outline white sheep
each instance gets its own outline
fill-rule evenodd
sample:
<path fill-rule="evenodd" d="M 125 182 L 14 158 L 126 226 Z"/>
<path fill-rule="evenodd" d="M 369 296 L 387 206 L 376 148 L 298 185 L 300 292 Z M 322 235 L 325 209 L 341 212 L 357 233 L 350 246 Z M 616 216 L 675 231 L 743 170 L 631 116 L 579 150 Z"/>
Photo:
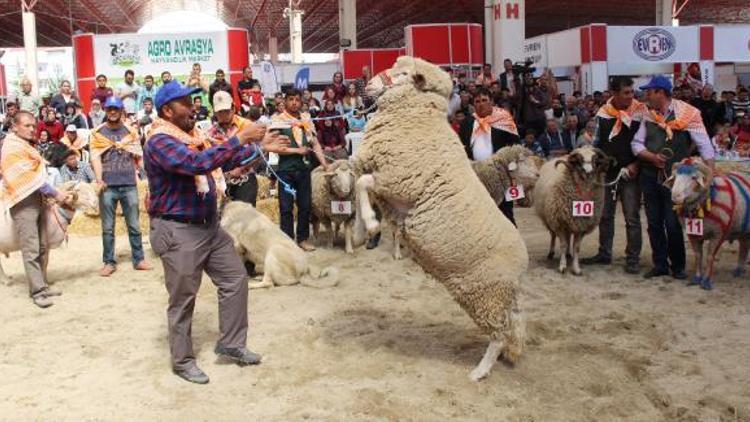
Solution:
<path fill-rule="evenodd" d="M 593 231 L 599 224 L 604 203 L 604 180 L 606 171 L 609 165 L 609 160 L 603 152 L 591 146 L 585 146 L 574 150 L 566 156 L 557 158 L 546 163 L 541 167 L 539 180 L 535 186 L 533 202 L 537 214 L 550 233 L 551 237 L 548 259 L 554 259 L 555 238 L 560 238 L 560 258 L 559 271 L 564 274 L 567 269 L 567 254 L 572 255 L 572 273 L 580 276 L 579 255 L 580 245 L 583 237 Z"/>
<path fill-rule="evenodd" d="M 71 194 L 73 198 L 71 208 L 64 208 L 56 205 L 46 209 L 45 216 L 47 255 L 51 249 L 59 247 L 65 240 L 67 236 L 67 229 L 78 210 L 87 211 L 98 208 L 98 195 L 93 185 L 86 183 L 71 181 L 57 187 L 60 191 Z M 7 255 L 11 252 L 20 250 L 20 243 L 17 232 L 9 211 L 0 200 L 0 253 Z M 0 282 L 7 285 L 10 281 L 0 264 Z M 45 257 L 44 262 L 48 263 L 49 259 Z"/>
<path fill-rule="evenodd" d="M 527 270 L 528 256 L 525 245 L 517 229 L 502 214 L 474 172 L 458 138 L 446 120 L 447 99 L 452 89 L 452 82 L 448 75 L 436 66 L 420 59 L 400 56 L 394 66 L 368 82 L 367 93 L 378 97 L 379 110 L 369 122 L 362 145 L 354 161 L 357 180 L 357 205 L 355 227 L 355 244 L 364 242 L 365 230 L 373 236 L 380 228 L 370 201 L 370 193 L 379 205 L 386 221 L 395 222 L 416 262 L 443 284 L 452 296 L 484 332 L 490 336 L 490 343 L 480 363 L 471 373 L 471 379 L 478 380 L 486 377 L 501 354 L 510 362 L 518 361 L 524 347 L 525 327 L 518 301 L 520 276 Z"/>
<path fill-rule="evenodd" d="M 522 145 L 514 145 L 501 148 L 488 159 L 472 162 L 472 167 L 487 191 L 498 206 L 506 199 L 506 193 L 511 186 L 523 186 L 524 199 L 534 187 L 539 176 L 537 161 L 533 153 Z"/>
<path fill-rule="evenodd" d="M 715 174 L 709 166 L 697 158 L 687 158 L 673 165 L 671 176 L 664 184 L 671 189 L 671 197 L 679 214 L 688 219 L 685 225 L 688 230 L 688 238 L 695 254 L 694 275 L 689 285 L 699 285 L 706 290 L 712 289 L 712 280 L 716 256 L 724 241 L 739 240 L 739 248 L 737 265 L 733 271 L 735 277 L 743 276 L 750 244 L 750 171 L 733 171 L 722 174 Z M 707 270 L 703 267 L 704 241 L 708 241 Z"/>
<path fill-rule="evenodd" d="M 311 172 L 312 196 L 312 221 L 314 237 L 319 239 L 319 229 L 320 223 L 325 224 L 328 232 L 328 246 L 332 249 L 334 240 L 341 227 L 344 231 L 346 253 L 353 253 L 352 240 L 352 229 L 354 218 L 354 174 L 351 165 L 348 160 L 338 160 L 331 164 L 331 170 L 327 173 L 321 166 Z"/>
<path fill-rule="evenodd" d="M 332 269 L 316 270 L 308 263 L 308 255 L 300 248 L 267 217 L 258 211 L 250 204 L 239 201 L 234 201 L 227 204 L 222 210 L 221 227 L 233 238 L 235 250 L 242 258 L 251 262 L 255 265 L 256 271 L 264 273 L 261 282 L 249 282 L 250 289 L 293 285 L 299 283 L 313 287 L 331 287 L 337 284 L 335 273 Z M 329 283 L 321 284 L 312 280 L 327 276 Z"/>

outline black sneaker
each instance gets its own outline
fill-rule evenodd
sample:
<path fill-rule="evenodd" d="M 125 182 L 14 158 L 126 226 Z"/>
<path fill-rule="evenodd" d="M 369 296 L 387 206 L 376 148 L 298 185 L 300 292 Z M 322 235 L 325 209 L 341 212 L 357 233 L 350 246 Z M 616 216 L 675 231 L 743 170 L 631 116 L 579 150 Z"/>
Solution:
<path fill-rule="evenodd" d="M 262 356 L 244 347 L 240 348 L 227 348 L 217 344 L 214 352 L 219 356 L 229 359 L 242 366 L 259 364 L 262 360 Z"/>
<path fill-rule="evenodd" d="M 665 276 L 670 274 L 667 270 L 656 268 L 654 268 L 645 274 L 644 273 L 644 278 L 648 279 L 656 277 Z"/>
<path fill-rule="evenodd" d="M 609 258 L 600 254 L 591 257 L 585 258 L 580 260 L 580 263 L 584 265 L 607 265 L 611 264 L 611 258 Z"/>
<path fill-rule="evenodd" d="M 640 272 L 640 268 L 639 264 L 635 263 L 627 263 L 625 267 L 625 272 L 629 274 L 639 274 Z"/>
<path fill-rule="evenodd" d="M 673 278 L 679 280 L 684 280 L 688 278 L 688 277 L 685 271 L 683 270 L 677 270 L 673 272 Z"/>
<path fill-rule="evenodd" d="M 192 383 L 201 384 L 209 384 L 209 377 L 201 370 L 196 366 L 191 368 L 181 370 L 173 369 L 173 373 L 187 381 Z"/>

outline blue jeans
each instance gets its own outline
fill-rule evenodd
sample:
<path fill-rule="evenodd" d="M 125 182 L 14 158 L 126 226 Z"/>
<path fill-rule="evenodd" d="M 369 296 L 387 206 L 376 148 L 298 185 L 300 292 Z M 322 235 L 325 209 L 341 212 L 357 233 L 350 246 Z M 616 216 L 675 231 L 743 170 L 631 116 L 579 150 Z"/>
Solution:
<path fill-rule="evenodd" d="M 143 249 L 139 218 L 138 190 L 136 186 L 116 186 L 114 187 L 108 187 L 102 194 L 100 200 L 100 212 L 102 224 L 103 256 L 103 262 L 106 264 L 116 265 L 116 261 L 114 256 L 115 248 L 115 213 L 118 201 L 121 205 L 128 230 L 128 235 L 131 248 L 133 265 L 136 265 L 144 260 L 144 253 Z"/>
<path fill-rule="evenodd" d="M 640 179 L 646 213 L 649 239 L 652 251 L 652 259 L 655 268 L 667 272 L 670 268 L 674 271 L 684 271 L 686 263 L 686 254 L 683 233 L 679 218 L 672 208 L 671 191 L 659 182 L 656 175 L 644 172 L 641 173 Z"/>

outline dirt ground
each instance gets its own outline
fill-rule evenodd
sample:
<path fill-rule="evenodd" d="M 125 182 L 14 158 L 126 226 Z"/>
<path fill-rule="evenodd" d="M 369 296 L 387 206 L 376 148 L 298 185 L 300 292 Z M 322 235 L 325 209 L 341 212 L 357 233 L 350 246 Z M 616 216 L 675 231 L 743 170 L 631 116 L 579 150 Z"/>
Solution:
<path fill-rule="evenodd" d="M 97 277 L 102 246 L 98 237 L 73 237 L 67 247 L 53 251 L 50 272 L 53 284 L 64 292 L 51 309 L 39 310 L 28 299 L 19 253 L 2 262 L 15 281 L 0 294 L 0 420 L 443 420 L 542 421 L 750 421 L 750 281 L 729 275 L 737 253 L 734 244 L 724 248 L 714 291 L 707 292 L 667 278 L 650 281 L 623 273 L 621 257 L 612 267 L 585 267 L 583 277 L 559 276 L 545 258 L 548 238 L 531 210 L 518 210 L 519 222 L 531 255 L 531 267 L 523 282 L 522 303 L 528 323 L 529 342 L 526 353 L 515 369 L 499 363 L 487 381 L 472 383 L 467 376 L 485 350 L 487 340 L 441 286 L 408 259 L 392 261 L 388 240 L 374 251 L 359 250 L 350 258 L 340 249 L 315 251 L 311 260 L 318 266 L 337 266 L 341 283 L 330 290 L 296 286 L 251 292 L 249 346 L 264 355 L 263 365 L 243 368 L 218 363 L 212 351 L 218 332 L 216 290 L 206 277 L 196 307 L 193 334 L 199 365 L 211 376 L 210 385 L 190 385 L 170 373 L 165 310 L 167 300 L 160 263 L 152 273 L 131 270 L 126 237 L 117 237 L 120 270 L 108 280 Z M 584 240 L 584 257 L 596 251 L 596 233 Z M 624 250 L 621 220 L 616 243 L 616 257 Z M 651 260 L 644 232 L 644 264 Z"/>

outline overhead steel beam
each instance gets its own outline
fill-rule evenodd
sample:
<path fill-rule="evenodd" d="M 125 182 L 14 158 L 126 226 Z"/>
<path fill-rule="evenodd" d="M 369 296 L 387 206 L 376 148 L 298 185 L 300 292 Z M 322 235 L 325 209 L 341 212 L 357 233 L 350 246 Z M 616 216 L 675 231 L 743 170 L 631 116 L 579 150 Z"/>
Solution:
<path fill-rule="evenodd" d="M 86 8 L 90 10 L 91 12 L 101 23 L 104 26 L 111 32 L 119 32 L 112 29 L 111 23 L 108 18 L 104 17 L 97 7 L 88 0 L 75 0 L 82 4 Z"/>

